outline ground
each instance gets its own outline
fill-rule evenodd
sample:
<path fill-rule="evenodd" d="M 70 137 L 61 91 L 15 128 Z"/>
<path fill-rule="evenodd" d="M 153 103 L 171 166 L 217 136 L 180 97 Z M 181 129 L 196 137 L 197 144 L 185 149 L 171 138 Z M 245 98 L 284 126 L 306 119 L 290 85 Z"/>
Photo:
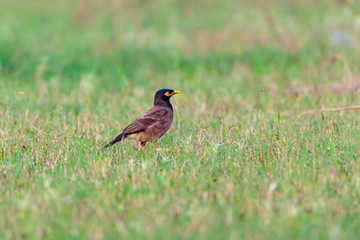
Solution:
<path fill-rule="evenodd" d="M 0 216 L 0 239 L 7 239 L 303 239 L 358 239 L 360 232 L 360 111 L 339 111 L 305 115 L 304 111 L 332 107 L 359 105 L 360 73 L 360 4 L 354 0 L 287 1 L 283 0 L 255 1 L 208 0 L 192 1 L 139 0 L 109 1 L 48 1 L 2 0 L 0 10 Z M 103 146 L 121 132 L 125 126 L 152 106 L 153 96 L 159 88 L 171 88 L 183 92 L 172 98 L 175 113 L 173 125 L 155 147 L 173 149 L 173 152 L 156 152 L 152 144 L 147 145 L 145 157 L 130 141 L 102 150 Z"/>

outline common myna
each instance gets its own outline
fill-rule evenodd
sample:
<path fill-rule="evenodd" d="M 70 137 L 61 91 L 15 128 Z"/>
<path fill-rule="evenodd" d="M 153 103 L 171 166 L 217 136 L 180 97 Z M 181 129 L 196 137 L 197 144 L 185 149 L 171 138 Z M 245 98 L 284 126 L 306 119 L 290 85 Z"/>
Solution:
<path fill-rule="evenodd" d="M 112 141 L 103 148 L 111 146 L 120 141 L 127 139 L 135 139 L 140 142 L 140 148 L 145 155 L 144 147 L 147 142 L 151 141 L 156 143 L 158 139 L 162 137 L 169 129 L 173 120 L 173 108 L 169 100 L 174 95 L 181 92 L 170 89 L 162 89 L 157 91 L 154 98 L 154 106 L 138 118 L 125 128 L 121 134 L 119 135 Z"/>

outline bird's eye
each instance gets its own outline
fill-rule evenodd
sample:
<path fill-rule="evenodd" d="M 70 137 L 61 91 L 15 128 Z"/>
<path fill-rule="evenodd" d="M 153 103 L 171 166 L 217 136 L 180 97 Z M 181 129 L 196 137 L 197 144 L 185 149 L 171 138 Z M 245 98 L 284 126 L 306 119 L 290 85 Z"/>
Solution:
<path fill-rule="evenodd" d="M 171 96 L 171 95 L 168 91 L 163 95 L 167 96 Z"/>

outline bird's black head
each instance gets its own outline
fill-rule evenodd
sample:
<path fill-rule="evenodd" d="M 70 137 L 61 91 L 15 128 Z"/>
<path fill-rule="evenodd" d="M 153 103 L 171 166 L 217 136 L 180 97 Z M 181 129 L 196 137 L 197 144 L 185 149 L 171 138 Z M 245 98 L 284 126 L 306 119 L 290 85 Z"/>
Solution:
<path fill-rule="evenodd" d="M 154 105 L 161 105 L 169 103 L 169 99 L 174 95 L 180 93 L 180 91 L 178 91 L 170 89 L 161 89 L 156 92 L 154 99 Z"/>

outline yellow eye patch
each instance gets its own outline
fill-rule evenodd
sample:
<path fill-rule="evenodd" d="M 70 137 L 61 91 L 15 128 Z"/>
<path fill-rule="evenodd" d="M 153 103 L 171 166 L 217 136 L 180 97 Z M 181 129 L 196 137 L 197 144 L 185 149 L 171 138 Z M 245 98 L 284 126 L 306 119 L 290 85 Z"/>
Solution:
<path fill-rule="evenodd" d="M 174 90 L 174 91 L 170 93 L 168 90 L 164 95 L 169 97 L 175 94 L 177 94 L 181 92 L 179 91 Z"/>

